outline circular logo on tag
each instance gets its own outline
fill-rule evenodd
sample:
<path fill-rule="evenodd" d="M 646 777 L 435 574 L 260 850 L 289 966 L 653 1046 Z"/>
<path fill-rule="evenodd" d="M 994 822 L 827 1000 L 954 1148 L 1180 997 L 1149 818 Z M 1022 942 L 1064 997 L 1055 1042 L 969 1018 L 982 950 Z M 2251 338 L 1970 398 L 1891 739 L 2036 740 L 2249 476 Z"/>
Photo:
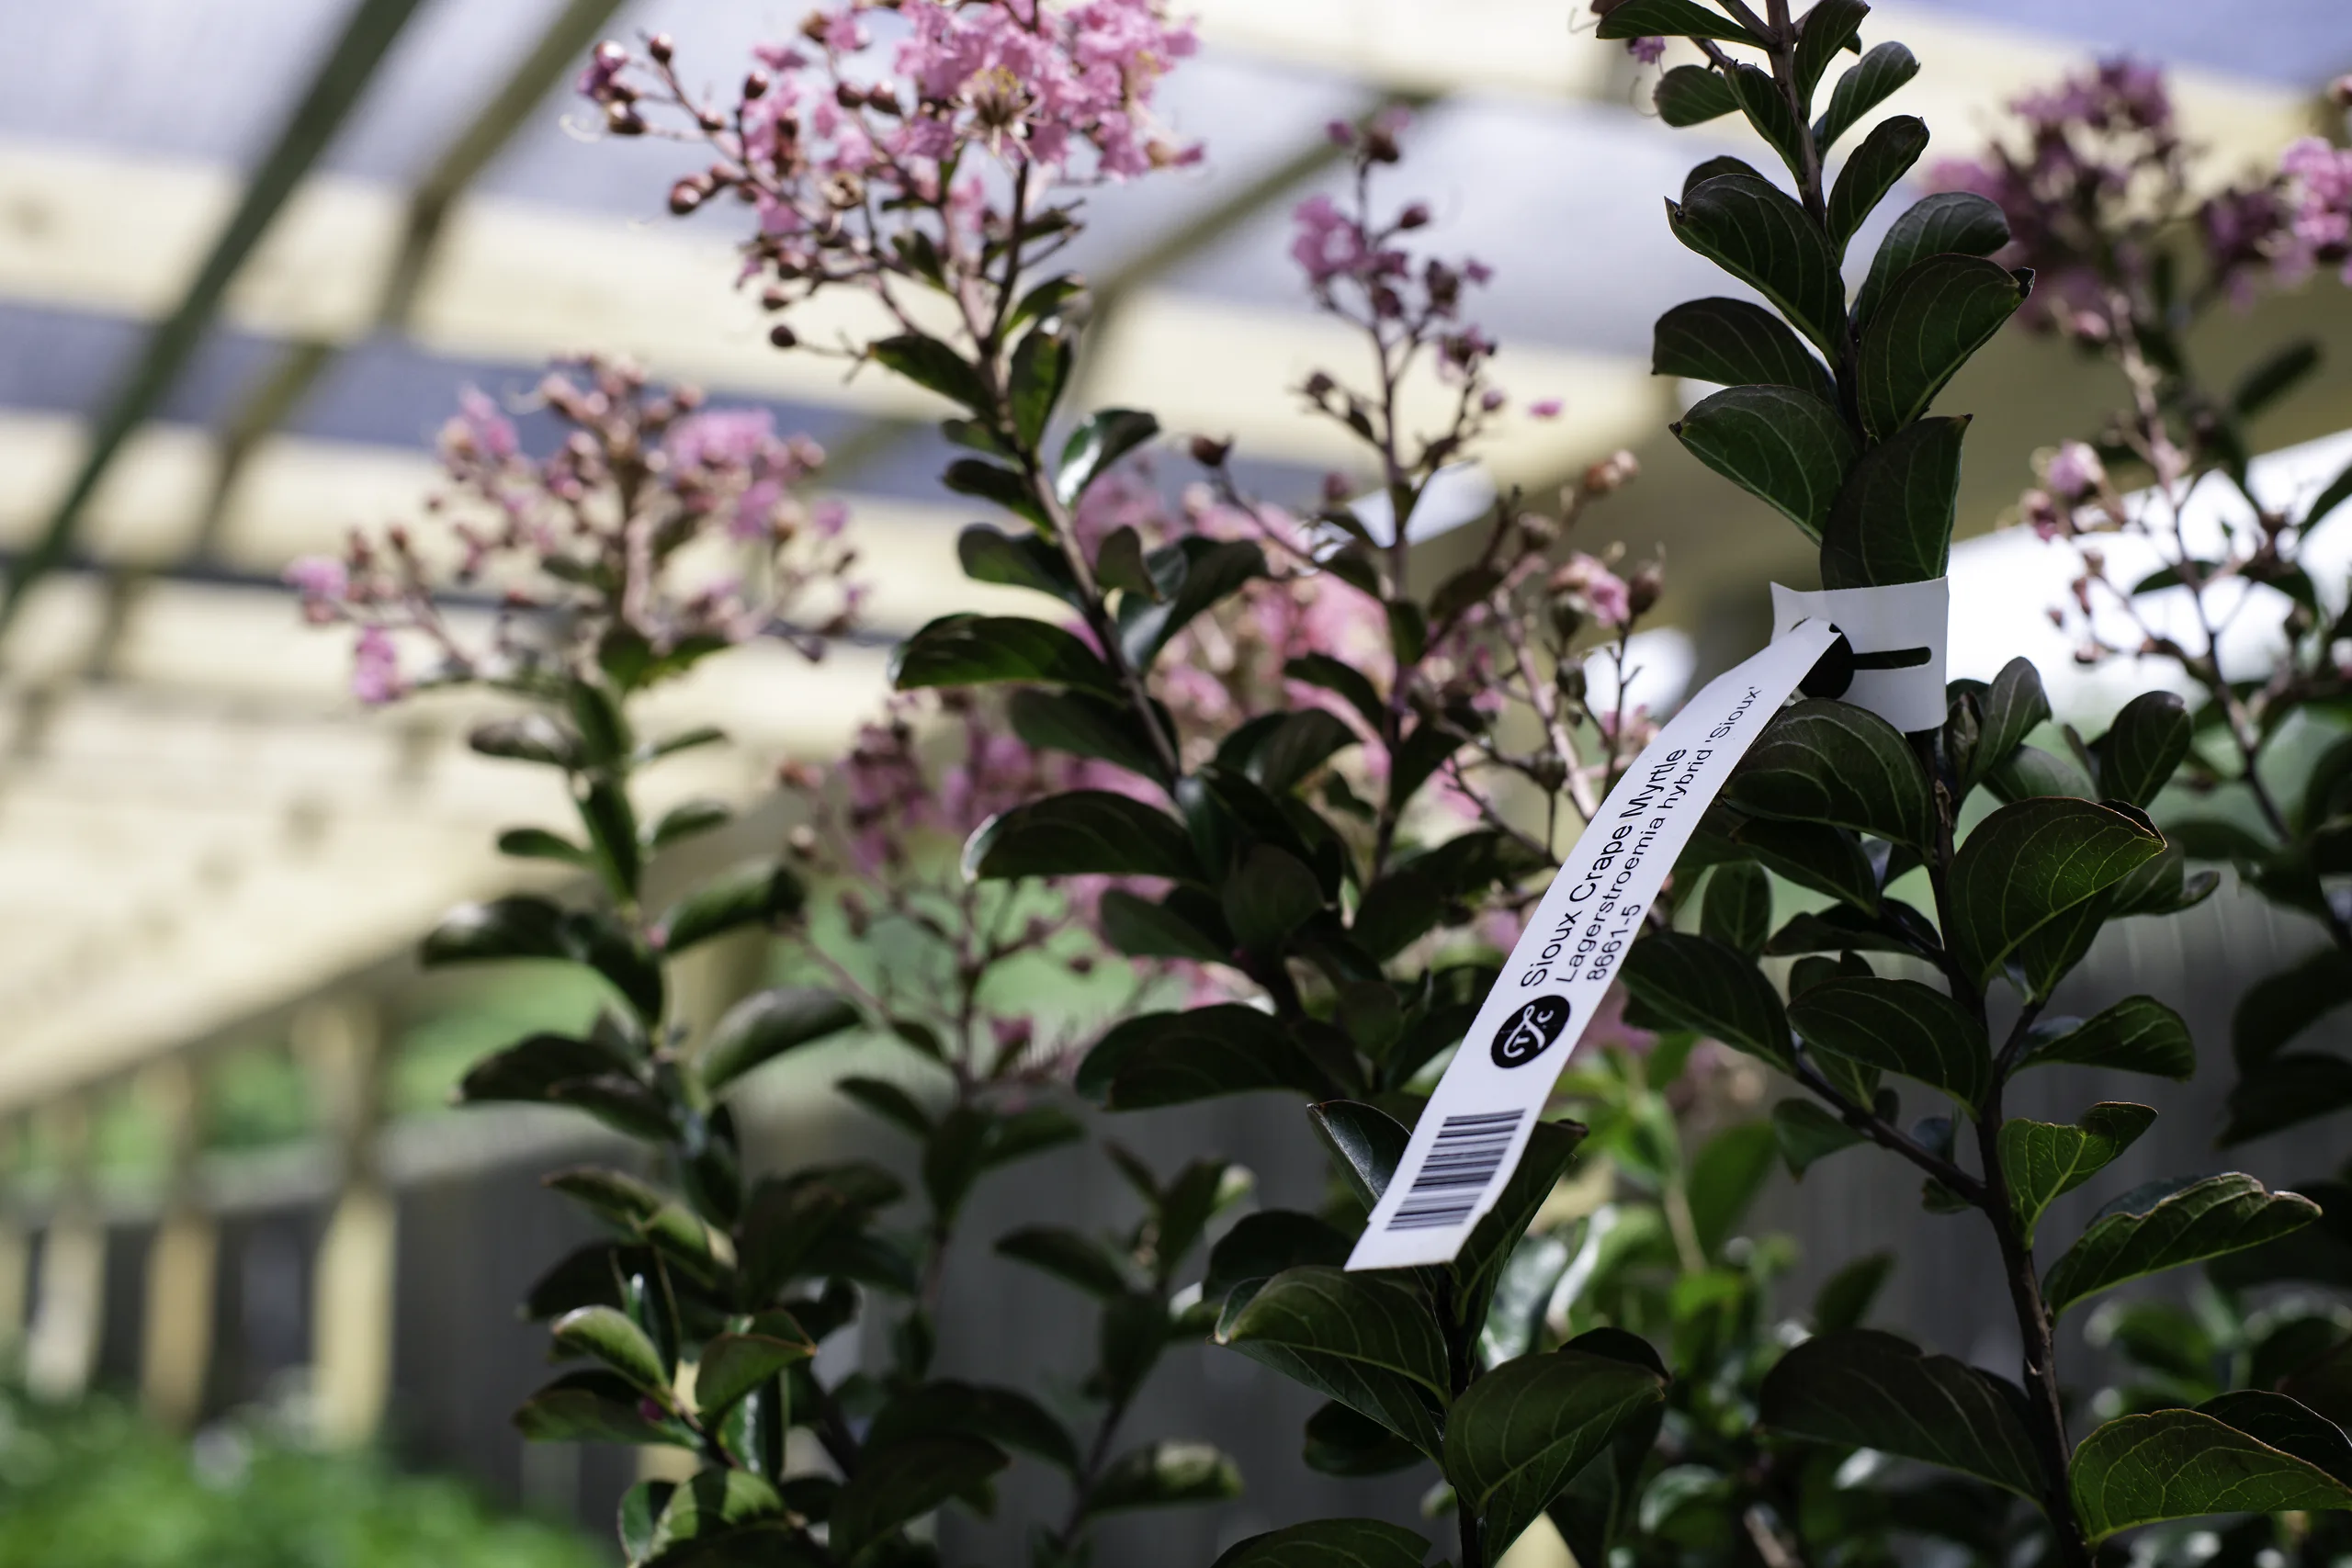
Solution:
<path fill-rule="evenodd" d="M 1558 1039 L 1570 1019 L 1570 1003 L 1563 997 L 1548 994 L 1530 999 L 1506 1021 L 1493 1038 L 1490 1055 L 1497 1066 L 1510 1068 L 1527 1065 Z"/>

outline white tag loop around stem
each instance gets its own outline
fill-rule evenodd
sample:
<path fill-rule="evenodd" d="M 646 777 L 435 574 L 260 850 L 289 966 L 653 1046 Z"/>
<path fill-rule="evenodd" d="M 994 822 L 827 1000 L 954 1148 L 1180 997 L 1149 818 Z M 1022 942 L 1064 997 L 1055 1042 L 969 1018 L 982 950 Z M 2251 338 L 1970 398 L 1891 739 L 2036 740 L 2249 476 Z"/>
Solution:
<path fill-rule="evenodd" d="M 1929 581 L 1839 590 L 1799 591 L 1771 584 L 1776 637 L 1808 617 L 1826 620 L 1845 636 L 1855 655 L 1850 682 L 1841 690 L 1807 690 L 1817 696 L 1833 697 L 1871 711 L 1906 733 L 1941 728 L 1947 716 L 1946 671 L 1949 622 L 1949 581 L 1939 578 Z"/>

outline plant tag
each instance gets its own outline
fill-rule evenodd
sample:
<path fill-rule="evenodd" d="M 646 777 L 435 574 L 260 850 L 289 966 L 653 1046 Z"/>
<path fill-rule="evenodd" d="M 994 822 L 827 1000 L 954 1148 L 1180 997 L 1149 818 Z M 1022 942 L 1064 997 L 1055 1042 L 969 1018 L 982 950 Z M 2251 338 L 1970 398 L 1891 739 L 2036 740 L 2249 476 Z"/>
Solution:
<path fill-rule="evenodd" d="M 1345 1266 L 1351 1270 L 1449 1263 L 1508 1183 L 1565 1064 L 1597 1010 L 1654 897 L 1709 807 L 1771 716 L 1835 645 L 1840 634 L 1825 621 L 1809 618 L 1790 626 L 1765 649 L 1709 683 L 1664 727 L 1611 792 L 1544 896 L 1424 1111 L 1402 1159 Z"/>
<path fill-rule="evenodd" d="M 1949 580 L 1940 578 L 1928 581 L 1850 589 L 1801 592 L 1772 583 L 1776 637 L 1806 617 L 1827 620 L 1845 636 L 1852 651 L 1849 679 L 1840 682 L 1835 670 L 1822 671 L 1823 679 L 1804 683 L 1807 695 L 1841 700 L 1871 711 L 1906 733 L 1940 728 L 1947 719 L 1946 666 L 1949 615 Z"/>

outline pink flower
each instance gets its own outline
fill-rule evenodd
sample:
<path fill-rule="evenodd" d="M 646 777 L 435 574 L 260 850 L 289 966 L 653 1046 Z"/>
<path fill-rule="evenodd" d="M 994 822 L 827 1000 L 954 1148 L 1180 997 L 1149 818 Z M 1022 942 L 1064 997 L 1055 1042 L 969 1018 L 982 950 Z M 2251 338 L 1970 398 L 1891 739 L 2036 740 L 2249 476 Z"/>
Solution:
<path fill-rule="evenodd" d="M 1641 65 L 1655 65 L 1662 60 L 1667 41 L 1661 37 L 1633 38 L 1627 41 L 1627 51 Z"/>
<path fill-rule="evenodd" d="M 1549 420 L 1558 417 L 1563 411 L 1563 400 L 1555 397 L 1548 397 L 1530 402 L 1527 412 L 1532 418 Z"/>
<path fill-rule="evenodd" d="M 670 431 L 663 446 L 672 463 L 684 468 L 748 467 L 762 457 L 773 436 L 773 415 L 766 409 L 733 409 L 701 412 L 678 421 Z"/>
<path fill-rule="evenodd" d="M 1581 602 L 1588 614 L 1608 627 L 1622 627 L 1632 619 L 1631 592 L 1626 583 L 1597 558 L 1577 551 L 1552 574 L 1547 585 L 1553 592 L 1571 594 Z"/>
<path fill-rule="evenodd" d="M 364 626 L 355 643 L 352 684 L 355 696 L 368 705 L 381 705 L 396 700 L 406 689 L 400 669 L 397 649 L 390 633 L 380 626 Z"/>
<path fill-rule="evenodd" d="M 459 392 L 460 412 L 445 426 L 441 441 L 445 451 L 470 449 L 497 461 L 514 457 L 520 447 L 516 429 L 492 399 L 476 388 L 467 387 Z"/>
<path fill-rule="evenodd" d="M 349 588 L 349 575 L 343 562 L 335 558 L 313 555 L 298 558 L 284 570 L 283 580 L 307 601 L 323 605 L 345 598 Z"/>
<path fill-rule="evenodd" d="M 2048 464 L 2045 476 L 2050 488 L 2060 496 L 2071 501 L 2079 500 L 2103 483 L 2106 476 L 2098 454 L 2083 442 L 2067 441 L 2061 444 Z"/>
<path fill-rule="evenodd" d="M 1289 253 L 1306 273 L 1311 286 L 1323 287 L 1335 277 L 1360 269 L 1367 261 L 1367 245 L 1362 227 L 1340 211 L 1330 197 L 1318 194 L 1300 203 L 1293 211 L 1298 228 Z"/>

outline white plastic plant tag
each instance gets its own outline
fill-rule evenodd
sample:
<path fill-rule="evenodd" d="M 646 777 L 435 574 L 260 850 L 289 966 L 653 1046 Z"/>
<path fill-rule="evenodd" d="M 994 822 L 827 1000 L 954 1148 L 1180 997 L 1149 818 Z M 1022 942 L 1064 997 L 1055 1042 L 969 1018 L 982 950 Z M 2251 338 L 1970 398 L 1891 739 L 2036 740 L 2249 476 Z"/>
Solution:
<path fill-rule="evenodd" d="M 1863 588 L 1802 592 L 1772 584 L 1776 637 L 1807 617 L 1827 620 L 1845 635 L 1854 653 L 1850 682 L 1842 689 L 1815 689 L 1812 694 L 1835 698 L 1870 710 L 1906 733 L 1940 728 L 1947 720 L 1946 663 L 1949 615 L 1949 581 L 1941 578 L 1928 581 Z"/>
<path fill-rule="evenodd" d="M 1815 619 L 1793 626 L 1765 649 L 1706 685 L 1645 747 L 1586 828 L 1534 912 L 1425 1109 L 1401 1161 L 1348 1261 L 1350 1270 L 1449 1263 L 1498 1198 L 1519 1162 L 1561 1070 L 1592 1019 L 1652 900 L 1708 807 L 1770 719 L 1836 641 L 1838 631 Z"/>

